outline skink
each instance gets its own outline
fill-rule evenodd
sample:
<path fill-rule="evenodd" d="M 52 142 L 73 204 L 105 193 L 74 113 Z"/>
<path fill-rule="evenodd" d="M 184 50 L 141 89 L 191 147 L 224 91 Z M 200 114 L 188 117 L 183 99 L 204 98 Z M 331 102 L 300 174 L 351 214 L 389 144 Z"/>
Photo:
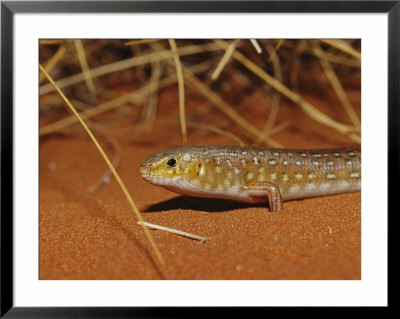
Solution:
<path fill-rule="evenodd" d="M 140 172 L 144 180 L 150 183 L 184 195 L 214 198 L 221 198 L 250 203 L 269 202 L 270 211 L 282 211 L 282 201 L 286 200 L 360 191 L 361 187 L 361 147 L 347 147 L 331 149 L 274 149 L 258 147 L 210 146 L 195 146 L 171 149 L 153 154 L 141 165 Z"/>

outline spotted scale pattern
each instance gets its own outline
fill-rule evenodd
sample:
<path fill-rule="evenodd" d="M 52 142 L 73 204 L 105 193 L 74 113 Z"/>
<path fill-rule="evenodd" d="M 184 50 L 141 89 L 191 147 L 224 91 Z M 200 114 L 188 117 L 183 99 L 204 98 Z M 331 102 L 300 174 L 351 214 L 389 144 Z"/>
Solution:
<path fill-rule="evenodd" d="M 143 163 L 140 169 L 143 178 L 151 183 L 179 193 L 192 196 L 224 198 L 248 203 L 269 202 L 271 210 L 281 210 L 283 200 L 359 191 L 361 187 L 361 147 L 350 147 L 331 149 L 313 149 L 307 150 L 285 149 L 273 149 L 257 147 L 209 146 L 195 146 L 193 147 L 176 148 L 153 154 Z M 172 167 L 166 165 L 172 158 L 177 163 Z"/>

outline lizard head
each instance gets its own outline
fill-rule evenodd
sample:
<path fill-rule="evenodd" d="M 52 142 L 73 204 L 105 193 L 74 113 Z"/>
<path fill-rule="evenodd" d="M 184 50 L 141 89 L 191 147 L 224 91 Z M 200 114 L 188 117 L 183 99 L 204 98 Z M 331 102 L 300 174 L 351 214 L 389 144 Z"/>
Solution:
<path fill-rule="evenodd" d="M 170 188 L 182 181 L 188 182 L 197 176 L 202 166 L 201 162 L 192 155 L 189 148 L 177 148 L 175 149 L 171 149 L 153 154 L 146 159 L 140 167 L 140 172 L 143 179 L 153 184 L 164 187 Z"/>

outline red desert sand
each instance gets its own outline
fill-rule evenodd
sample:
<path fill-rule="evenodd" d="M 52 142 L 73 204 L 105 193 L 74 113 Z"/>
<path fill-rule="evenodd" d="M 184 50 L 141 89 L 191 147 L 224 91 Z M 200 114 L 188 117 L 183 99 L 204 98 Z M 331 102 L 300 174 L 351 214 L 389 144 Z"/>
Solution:
<path fill-rule="evenodd" d="M 249 205 L 223 200 L 185 197 L 149 184 L 141 179 L 138 167 L 151 153 L 182 145 L 179 122 L 173 124 L 157 123 L 151 133 L 142 133 L 130 139 L 121 139 L 122 156 L 118 171 L 144 218 L 147 222 L 177 229 L 213 239 L 206 243 L 158 230 L 150 230 L 166 262 L 164 267 L 160 265 L 135 215 L 114 178 L 109 183 L 92 192 L 86 190 L 108 170 L 106 165 L 91 141 L 84 134 L 80 137 L 53 135 L 40 139 L 40 280 L 63 279 L 169 279 L 345 279 L 361 279 L 361 192 L 284 202 L 284 211 L 271 213 L 266 205 Z M 286 147 L 311 148 L 355 145 L 350 139 L 310 119 L 296 106 L 282 106 L 277 123 L 291 119 L 291 126 L 273 137 Z M 188 145 L 238 145 L 232 140 L 214 133 L 193 129 L 188 130 Z M 178 118 L 178 106 L 176 87 L 161 95 L 158 116 Z M 239 112 L 254 125 L 261 128 L 265 120 L 263 107 L 253 107 Z M 212 125 L 230 124 L 228 119 L 218 110 L 206 114 Z M 309 97 L 311 101 L 330 116 L 330 108 L 321 101 Z M 115 156 L 113 149 L 100 139 L 111 159 Z M 332 114 L 336 120 L 348 121 L 345 114 Z M 75 131 L 83 130 L 79 125 L 74 125 Z"/>

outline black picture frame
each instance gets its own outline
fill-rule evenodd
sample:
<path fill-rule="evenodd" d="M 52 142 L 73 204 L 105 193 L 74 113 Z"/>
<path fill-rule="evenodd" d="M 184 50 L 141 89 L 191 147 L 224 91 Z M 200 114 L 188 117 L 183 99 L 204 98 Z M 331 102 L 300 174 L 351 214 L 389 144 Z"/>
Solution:
<path fill-rule="evenodd" d="M 400 127 L 398 123 L 400 112 L 399 104 L 400 95 L 400 1 L 1 1 L 1 201 L 1 316 L 7 318 L 116 318 L 149 317 L 159 318 L 192 317 L 203 316 L 205 312 L 218 316 L 227 316 L 226 308 L 200 309 L 171 307 L 167 308 L 121 307 L 123 308 L 98 307 L 15 307 L 13 300 L 13 155 L 13 17 L 15 13 L 118 13 L 135 12 L 186 13 L 195 12 L 218 13 L 222 12 L 306 13 L 388 13 L 388 106 L 389 110 L 388 127 L 388 160 L 388 185 L 388 203 L 389 211 L 395 212 L 397 192 L 399 186 L 399 159 Z M 234 309 L 236 315 L 248 313 L 249 309 Z M 290 308 L 297 316 L 305 309 Z M 389 294 L 388 309 L 392 303 Z M 387 225 L 394 227 L 393 221 Z M 394 232 L 389 230 L 389 235 Z"/>

